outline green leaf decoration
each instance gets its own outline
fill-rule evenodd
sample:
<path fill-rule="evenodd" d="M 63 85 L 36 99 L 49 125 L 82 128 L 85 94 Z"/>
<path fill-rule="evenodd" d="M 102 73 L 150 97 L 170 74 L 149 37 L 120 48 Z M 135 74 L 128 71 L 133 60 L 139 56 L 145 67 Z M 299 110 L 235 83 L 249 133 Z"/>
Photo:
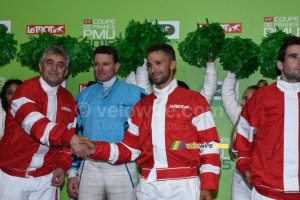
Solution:
<path fill-rule="evenodd" d="M 278 75 L 277 72 L 277 66 L 276 64 L 278 59 L 277 58 L 279 50 L 283 43 L 286 37 L 290 36 L 292 34 L 287 34 L 281 30 L 279 30 L 276 32 L 267 34 L 267 36 L 263 38 L 260 47 L 259 59 L 261 68 L 260 67 L 260 72 L 263 76 L 267 78 L 276 79 Z"/>
<path fill-rule="evenodd" d="M 236 78 L 238 79 L 242 79 L 247 78 L 257 70 L 259 66 L 258 54 L 259 54 L 260 47 L 250 39 L 243 39 L 239 37 L 235 37 L 233 38 L 226 38 L 225 42 L 219 55 L 220 59 L 220 63 L 223 65 L 223 69 L 227 71 L 229 71 L 236 74 Z"/>
<path fill-rule="evenodd" d="M 142 23 L 137 21 L 131 20 L 125 30 L 125 37 L 124 39 L 120 33 L 120 36 L 115 38 L 114 42 L 109 45 L 113 47 L 118 51 L 119 58 L 120 68 L 118 72 L 118 75 L 125 77 L 129 75 L 131 71 L 136 71 L 137 67 L 142 66 L 144 62 L 144 58 L 146 58 L 147 53 L 147 49 L 154 44 L 161 43 L 166 43 L 170 41 L 166 36 L 167 32 L 163 32 L 157 22 L 153 23 L 146 20 Z"/>
<path fill-rule="evenodd" d="M 29 36 L 29 41 L 25 43 L 20 45 L 21 47 L 20 51 L 17 54 L 17 59 L 23 66 L 27 66 L 31 69 L 38 72 L 39 70 L 39 61 L 43 51 L 48 47 L 52 45 L 59 45 L 68 51 L 70 55 L 69 75 L 72 75 L 74 78 L 78 73 L 83 72 L 88 72 L 89 68 L 93 66 L 93 54 L 94 48 L 88 43 L 85 38 L 80 41 L 77 38 L 69 36 L 70 35 L 59 37 L 48 33 L 47 31 L 42 34 L 40 33 L 38 37 Z"/>
<path fill-rule="evenodd" d="M 131 71 L 135 71 L 137 67 L 142 65 L 144 61 L 143 60 L 142 61 L 143 57 L 140 50 L 139 52 L 137 48 L 130 47 L 131 45 L 125 38 L 124 39 L 120 33 L 120 37 L 119 38 L 115 38 L 115 41 L 109 45 L 111 46 L 117 50 L 119 58 L 120 68 L 118 71 L 118 75 L 125 77 L 129 75 Z"/>
<path fill-rule="evenodd" d="M 196 66 L 200 68 L 206 67 L 207 60 L 212 58 L 216 59 L 218 56 L 223 44 L 225 40 L 225 33 L 224 29 L 220 25 L 220 23 L 207 23 L 209 24 L 196 29 L 195 31 L 188 33 L 187 37 L 183 41 L 178 44 L 178 49 L 179 53 L 183 60 L 191 65 Z"/>
<path fill-rule="evenodd" d="M 0 66 L 6 65 L 7 64 L 16 56 L 17 48 L 16 49 L 17 42 L 18 41 L 14 40 L 14 34 L 8 33 L 7 32 L 8 28 L 5 25 L 1 24 L 0 25 Z"/>

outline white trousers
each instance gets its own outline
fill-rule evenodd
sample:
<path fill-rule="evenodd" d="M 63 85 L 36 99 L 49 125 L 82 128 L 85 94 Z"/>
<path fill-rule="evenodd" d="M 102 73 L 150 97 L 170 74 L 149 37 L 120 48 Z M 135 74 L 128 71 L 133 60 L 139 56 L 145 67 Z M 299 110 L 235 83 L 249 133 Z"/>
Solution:
<path fill-rule="evenodd" d="M 123 200 L 136 200 L 136 190 L 138 183 L 136 163 L 134 162 L 127 163 L 127 169 L 125 164 L 117 165 L 112 165 L 106 162 L 99 161 L 85 160 L 81 165 L 78 176 L 79 180 L 79 200 Z"/>
<path fill-rule="evenodd" d="M 251 198 L 251 200 L 276 200 L 262 195 L 257 192 L 255 188 L 253 188 Z"/>
<path fill-rule="evenodd" d="M 24 178 L 12 176 L 9 175 L 0 170 L 0 199 L 3 200 L 59 200 L 60 194 L 60 188 L 51 186 L 51 182 L 53 173 L 45 176 L 39 177 L 33 178 L 35 177 Z"/>
<path fill-rule="evenodd" d="M 253 186 L 252 186 L 247 182 L 239 171 L 235 168 L 234 167 L 233 174 L 231 190 L 231 200 L 250 200 Z"/>
<path fill-rule="evenodd" d="M 200 194 L 200 182 L 198 176 L 197 178 L 187 179 L 176 180 L 156 181 L 149 183 L 145 179 L 141 178 L 140 179 L 139 184 L 137 190 L 137 196 L 139 200 L 199 200 Z"/>

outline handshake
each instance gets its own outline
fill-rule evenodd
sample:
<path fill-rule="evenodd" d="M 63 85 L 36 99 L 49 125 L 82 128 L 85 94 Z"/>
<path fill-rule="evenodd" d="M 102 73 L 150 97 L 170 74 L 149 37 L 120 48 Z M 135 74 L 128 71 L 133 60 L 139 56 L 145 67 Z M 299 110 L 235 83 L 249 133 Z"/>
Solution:
<path fill-rule="evenodd" d="M 85 158 L 90 156 L 91 155 L 95 154 L 95 146 L 94 142 L 92 142 L 89 138 L 85 137 L 79 137 L 79 136 L 75 134 L 72 138 L 70 142 L 71 149 L 71 153 L 77 156 L 78 157 Z"/>

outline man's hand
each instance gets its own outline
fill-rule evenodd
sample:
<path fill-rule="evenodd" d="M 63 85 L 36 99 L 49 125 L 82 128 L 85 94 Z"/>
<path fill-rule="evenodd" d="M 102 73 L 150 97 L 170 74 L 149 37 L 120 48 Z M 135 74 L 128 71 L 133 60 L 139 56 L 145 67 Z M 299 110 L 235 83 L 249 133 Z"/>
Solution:
<path fill-rule="evenodd" d="M 78 181 L 77 177 L 73 177 L 68 179 L 67 187 L 68 193 L 70 197 L 76 199 L 78 198 L 79 190 L 78 185 Z"/>
<path fill-rule="evenodd" d="M 62 168 L 59 168 L 55 169 L 55 170 L 53 174 L 53 177 L 51 181 L 51 184 L 52 186 L 61 187 L 64 181 L 65 177 L 65 172 Z"/>
<path fill-rule="evenodd" d="M 244 175 L 244 177 L 247 181 L 249 184 L 251 179 L 250 172 L 250 171 L 246 171 Z"/>
<path fill-rule="evenodd" d="M 203 199 L 208 200 L 213 200 L 213 198 L 212 191 L 209 189 L 202 189 L 200 192 L 200 200 L 205 200 Z"/>
<path fill-rule="evenodd" d="M 90 151 L 88 147 L 85 143 L 81 143 L 81 141 L 91 141 L 86 137 L 80 137 L 75 134 L 72 138 L 70 142 L 71 149 L 71 153 L 75 154 L 78 157 L 85 158 L 90 156 Z"/>
<path fill-rule="evenodd" d="M 96 146 L 95 148 L 95 143 L 89 140 L 83 140 L 79 142 L 82 144 L 86 144 L 90 150 L 90 154 L 93 155 L 95 154 L 95 150 Z"/>

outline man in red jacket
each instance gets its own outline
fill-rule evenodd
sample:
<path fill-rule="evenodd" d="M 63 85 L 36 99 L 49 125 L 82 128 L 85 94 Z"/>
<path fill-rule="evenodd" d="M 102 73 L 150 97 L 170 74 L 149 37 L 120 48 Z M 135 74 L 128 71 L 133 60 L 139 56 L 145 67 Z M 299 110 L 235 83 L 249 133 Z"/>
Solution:
<path fill-rule="evenodd" d="M 68 73 L 70 59 L 67 51 L 58 46 L 52 46 L 45 49 L 41 57 L 39 67 L 41 76 L 28 80 L 19 86 L 8 109 L 5 132 L 0 144 L 0 200 L 13 199 L 24 200 L 59 199 L 59 187 L 64 182 L 65 173 L 70 167 L 72 160 L 70 149 L 67 145 L 71 144 L 72 152 L 78 156 L 83 157 L 89 156 L 90 152 L 87 146 L 78 142 L 86 138 L 79 138 L 75 133 L 76 117 L 76 104 L 72 95 L 64 88 L 60 85 Z"/>
<path fill-rule="evenodd" d="M 114 164 L 122 163 L 134 160 L 138 158 L 137 162 L 142 171 L 141 177 L 137 190 L 137 198 L 143 200 L 162 198 L 168 200 L 199 199 L 213 200 L 212 193 L 216 191 L 218 187 L 218 181 L 220 169 L 220 160 L 219 149 L 213 148 L 188 148 L 184 144 L 193 144 L 193 143 L 213 145 L 219 143 L 219 139 L 211 111 L 209 106 L 205 98 L 197 92 L 183 88 L 178 87 L 177 81 L 173 77 L 176 64 L 174 49 L 170 45 L 164 44 L 156 44 L 148 49 L 147 64 L 149 74 L 154 83 L 154 92 L 141 100 L 134 106 L 128 121 L 129 127 L 124 136 L 124 140 L 117 144 L 104 142 L 84 142 L 89 145 L 91 149 L 95 148 L 94 155 L 90 158 L 100 160 L 104 160 Z M 201 185 L 198 176 L 198 171 L 200 171 Z"/>
<path fill-rule="evenodd" d="M 254 187 L 252 194 L 252 199 L 277 199 L 281 200 L 286 199 L 300 199 L 299 168 L 300 143 L 299 141 L 300 135 L 299 128 L 300 76 L 300 38 L 293 36 L 289 36 L 285 41 L 279 51 L 277 64 L 277 68 L 281 71 L 281 76 L 278 77 L 276 82 L 269 86 L 259 89 L 246 104 L 242 112 L 237 128 L 237 137 L 233 149 L 238 152 L 237 168 Z"/>

